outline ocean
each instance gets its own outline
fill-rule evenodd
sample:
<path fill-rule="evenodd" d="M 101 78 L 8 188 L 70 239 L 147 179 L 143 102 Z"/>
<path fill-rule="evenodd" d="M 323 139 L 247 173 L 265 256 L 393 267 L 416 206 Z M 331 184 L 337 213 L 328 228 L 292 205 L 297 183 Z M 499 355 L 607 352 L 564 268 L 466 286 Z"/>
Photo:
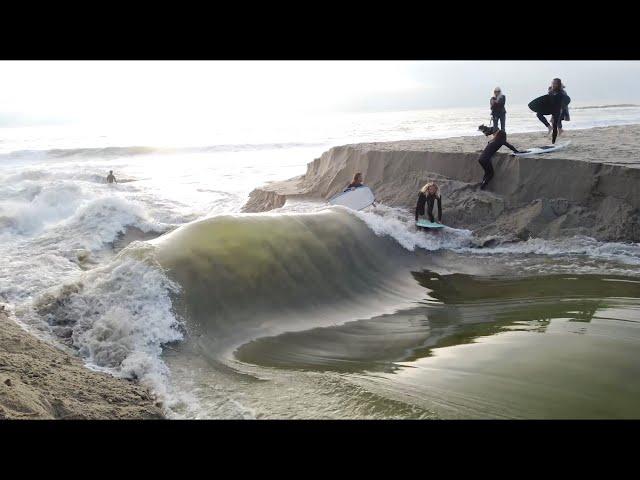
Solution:
<path fill-rule="evenodd" d="M 338 115 L 272 120 L 268 118 L 235 119 L 213 118 L 208 125 L 171 124 L 164 127 L 62 125 L 0 128 L 0 299 L 25 329 L 81 357 L 90 368 L 141 381 L 159 397 L 169 418 L 638 418 L 640 406 L 640 244 L 599 242 L 589 237 L 529 241 L 479 249 L 470 230 L 451 228 L 434 238 L 413 230 L 411 213 L 382 205 L 373 211 L 351 212 L 318 202 L 297 202 L 265 214 L 242 214 L 241 209 L 253 187 L 303 174 L 308 163 L 333 146 L 351 143 L 478 135 L 477 126 L 489 119 L 483 108 Z M 566 130 L 640 123 L 640 106 L 574 105 Z M 544 128 L 525 106 L 510 106 L 507 132 L 544 132 Z M 106 185 L 107 171 L 113 170 L 119 183 Z"/>

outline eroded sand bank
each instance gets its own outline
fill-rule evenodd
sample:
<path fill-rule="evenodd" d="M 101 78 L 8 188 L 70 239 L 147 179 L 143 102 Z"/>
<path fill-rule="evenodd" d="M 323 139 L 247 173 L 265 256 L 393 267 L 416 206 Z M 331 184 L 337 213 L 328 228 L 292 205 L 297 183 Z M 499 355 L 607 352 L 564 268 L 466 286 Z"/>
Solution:
<path fill-rule="evenodd" d="M 443 222 L 454 227 L 472 229 L 479 236 L 499 235 L 521 240 L 533 237 L 552 238 L 575 235 L 587 235 L 603 241 L 640 241 L 640 125 L 626 125 L 564 132 L 557 142 L 572 141 L 567 149 L 531 157 L 514 157 L 505 146 L 493 157 L 495 176 L 488 188 L 482 192 L 478 187 L 484 173 L 477 160 L 488 139 L 481 135 L 443 139 L 356 144 L 334 147 L 308 165 L 306 174 L 286 181 L 270 183 L 254 190 L 244 208 L 244 212 L 262 212 L 283 206 L 288 198 L 327 199 L 342 190 L 356 172 L 360 171 L 380 202 L 390 206 L 413 210 L 419 188 L 428 181 L 435 180 L 440 184 L 444 208 Z M 509 135 L 508 139 L 516 148 L 523 149 L 550 143 L 549 139 L 539 132 Z"/>

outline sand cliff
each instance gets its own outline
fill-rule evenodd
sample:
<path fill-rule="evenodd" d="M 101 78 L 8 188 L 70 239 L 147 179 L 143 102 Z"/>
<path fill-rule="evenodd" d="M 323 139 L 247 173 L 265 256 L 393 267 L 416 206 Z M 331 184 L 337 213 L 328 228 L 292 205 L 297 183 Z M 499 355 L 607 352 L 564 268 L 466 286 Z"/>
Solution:
<path fill-rule="evenodd" d="M 0 419 L 144 419 L 163 418 L 162 411 L 146 388 L 136 383 L 87 369 L 80 360 L 31 335 L 25 331 L 0 309 Z"/>
<path fill-rule="evenodd" d="M 488 189 L 481 191 L 478 186 L 483 174 L 477 159 L 487 140 L 483 135 L 445 139 L 358 144 L 334 147 L 308 165 L 306 174 L 286 181 L 270 183 L 253 191 L 243 209 L 247 212 L 262 212 L 283 206 L 288 198 L 309 198 L 326 200 L 343 189 L 355 172 L 360 171 L 380 202 L 413 211 L 419 187 L 431 179 L 440 183 L 443 200 L 443 222 L 454 227 L 472 229 L 479 236 L 498 235 L 519 240 L 534 237 L 551 238 L 574 235 L 586 235 L 605 241 L 640 242 L 640 125 L 628 125 L 566 132 L 559 142 L 571 140 L 572 144 L 566 149 L 532 157 L 514 157 L 506 147 L 494 156 L 495 176 Z M 548 144 L 549 140 L 539 133 L 509 135 L 509 142 L 521 149 Z"/>

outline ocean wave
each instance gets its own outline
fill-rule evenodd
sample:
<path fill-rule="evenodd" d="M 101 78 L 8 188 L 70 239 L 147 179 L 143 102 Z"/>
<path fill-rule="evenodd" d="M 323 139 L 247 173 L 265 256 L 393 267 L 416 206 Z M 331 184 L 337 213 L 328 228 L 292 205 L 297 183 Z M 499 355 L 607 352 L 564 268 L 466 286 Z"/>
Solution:
<path fill-rule="evenodd" d="M 343 211 L 327 211 L 313 214 L 270 214 L 222 216 L 191 223 L 151 241 L 157 248 L 157 258 L 172 279 L 182 286 L 181 304 L 195 331 L 207 338 L 208 352 L 225 353 L 225 349 L 260 332 L 284 329 L 307 328 L 310 324 L 344 321 L 354 315 L 371 315 L 414 300 L 416 286 L 408 273 L 416 258 L 392 240 L 375 236 L 363 222 Z"/>
<path fill-rule="evenodd" d="M 412 273 L 427 268 L 436 250 L 495 254 L 594 255 L 640 259 L 638 245 L 602 244 L 586 237 L 553 241 L 535 240 L 487 248 L 474 248 L 471 231 L 451 229 L 435 236 L 412 230 L 411 221 L 395 210 L 382 206 L 378 213 L 349 211 L 334 207 L 313 213 L 290 213 L 220 216 L 189 223 L 148 242 L 133 242 L 107 264 L 83 273 L 76 279 L 36 296 L 32 308 L 60 339 L 77 350 L 87 362 L 121 377 L 138 378 L 152 388 L 173 412 L 190 404 L 180 392 L 175 392 L 163 352 L 170 345 L 178 357 L 184 352 L 221 366 L 243 346 L 256 339 L 339 325 L 354 319 L 371 319 L 413 308 L 428 299 L 429 289 L 419 283 Z M 101 218 L 92 211 L 105 212 L 100 203 L 74 217 L 80 224 L 89 218 Z"/>
<path fill-rule="evenodd" d="M 169 344 L 189 340 L 188 345 L 205 358 L 225 357 L 238 345 L 257 336 L 345 322 L 352 318 L 394 312 L 399 305 L 413 304 L 424 293 L 409 273 L 412 255 L 391 240 L 374 235 L 363 222 L 342 210 L 314 214 L 246 215 L 216 217 L 188 224 L 148 242 L 133 242 L 107 264 L 83 273 L 75 280 L 50 289 L 33 301 L 33 312 L 48 324 L 57 337 L 77 350 L 88 363 L 120 376 L 139 379 L 150 386 L 172 408 L 189 403 L 171 388 L 170 373 L 162 357 L 163 349 Z"/>
<path fill-rule="evenodd" d="M 85 190 L 82 186 L 74 182 L 63 181 L 44 184 L 29 183 L 21 185 L 19 189 L 0 197 L 0 223 L 4 228 L 4 234 L 11 233 L 15 235 L 30 236 L 40 235 L 46 229 L 51 230 L 44 241 L 75 242 L 83 248 L 94 249 L 101 248 L 103 244 L 112 241 L 129 226 L 134 226 L 145 232 L 153 230 L 164 231 L 168 226 L 150 219 L 143 204 L 117 195 L 103 195 L 96 198 L 94 192 Z"/>
<path fill-rule="evenodd" d="M 152 238 L 174 227 L 152 219 L 143 204 L 118 196 L 105 196 L 87 200 L 78 188 L 58 184 L 51 188 L 47 187 L 30 202 L 0 202 L 0 240 L 4 244 L 0 256 L 4 266 L 0 273 L 0 296 L 10 301 L 19 303 L 45 289 L 74 277 L 82 271 L 93 267 L 110 258 L 133 241 Z"/>
<path fill-rule="evenodd" d="M 49 324 L 54 334 L 68 345 L 76 349 L 88 363 L 121 377 L 139 379 L 153 389 L 163 400 L 171 402 L 172 396 L 168 386 L 168 369 L 160 357 L 163 345 L 181 340 L 183 336 L 181 325 L 173 310 L 171 297 L 180 291 L 179 285 L 169 279 L 155 261 L 148 245 L 136 245 L 135 249 L 125 250 L 109 264 L 84 273 L 79 280 L 52 289 L 38 296 L 33 303 L 33 310 Z"/>
<path fill-rule="evenodd" d="M 325 143 L 282 142 L 278 143 L 258 143 L 228 144 L 182 147 L 125 146 L 69 148 L 64 148 L 37 150 L 17 150 L 12 152 L 0 154 L 0 159 L 19 160 L 23 159 L 36 160 L 78 158 L 103 158 L 108 159 L 155 154 L 182 154 L 252 151 L 298 148 L 320 146 Z"/>
<path fill-rule="evenodd" d="M 625 108 L 640 107 L 640 105 L 636 104 L 608 104 L 603 105 L 584 106 L 578 107 L 573 107 L 573 110 L 583 110 L 595 109 L 618 108 Z"/>
<path fill-rule="evenodd" d="M 5 195 L 0 204 L 0 216 L 5 227 L 12 229 L 15 233 L 29 235 L 38 232 L 48 224 L 54 223 L 66 218 L 73 214 L 82 202 L 83 193 L 81 186 L 68 182 L 44 185 L 38 184 L 28 184 L 11 195 Z"/>
<path fill-rule="evenodd" d="M 75 248 L 82 248 L 90 250 L 97 250 L 103 248 L 105 244 L 113 242 L 120 235 L 126 232 L 127 227 L 134 227 L 146 233 L 151 232 L 163 232 L 172 226 L 154 220 L 150 218 L 144 206 L 140 203 L 117 196 L 106 196 L 92 201 L 84 205 L 76 211 L 72 217 L 59 226 L 55 236 L 59 238 L 65 238 L 73 242 Z"/>

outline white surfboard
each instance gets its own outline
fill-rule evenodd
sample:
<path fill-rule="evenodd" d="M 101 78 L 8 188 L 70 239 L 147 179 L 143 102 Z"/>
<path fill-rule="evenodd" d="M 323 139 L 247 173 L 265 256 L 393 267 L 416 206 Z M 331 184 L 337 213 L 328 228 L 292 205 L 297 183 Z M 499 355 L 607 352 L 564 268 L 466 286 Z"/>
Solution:
<path fill-rule="evenodd" d="M 362 186 L 351 190 L 340 193 L 331 198 L 328 202 L 332 205 L 340 205 L 356 210 L 361 210 L 374 203 L 375 197 L 370 188 L 366 186 Z"/>
<path fill-rule="evenodd" d="M 518 156 L 530 156 L 538 154 L 547 153 L 559 150 L 567 147 L 572 141 L 568 141 L 566 142 L 547 146 L 531 148 L 519 153 L 513 155 Z"/>

